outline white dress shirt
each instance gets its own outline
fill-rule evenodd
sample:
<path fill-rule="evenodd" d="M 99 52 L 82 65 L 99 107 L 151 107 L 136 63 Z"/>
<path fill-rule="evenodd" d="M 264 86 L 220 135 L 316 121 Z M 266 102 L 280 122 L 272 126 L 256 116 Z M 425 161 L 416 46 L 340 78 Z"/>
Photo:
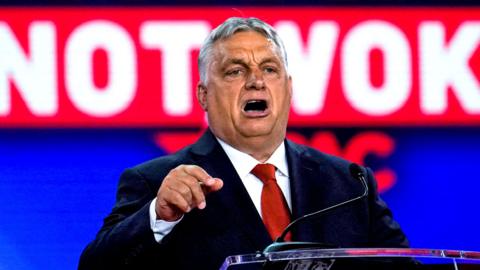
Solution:
<path fill-rule="evenodd" d="M 234 148 L 221 140 L 217 138 L 217 139 L 233 165 L 237 173 L 245 187 L 260 216 L 262 216 L 261 209 L 261 194 L 263 186 L 263 182 L 251 173 L 251 172 L 256 165 L 261 163 L 253 157 Z M 291 209 L 290 185 L 284 141 L 280 146 L 276 149 L 269 159 L 265 162 L 274 165 L 276 169 L 275 175 L 279 186 L 283 193 L 289 208 Z M 150 224 L 152 230 L 156 241 L 160 242 L 173 228 L 182 219 L 172 222 L 161 220 L 157 220 L 155 209 L 156 197 L 151 203 L 149 208 Z M 207 208 L 208 206 L 208 196 L 207 198 Z"/>

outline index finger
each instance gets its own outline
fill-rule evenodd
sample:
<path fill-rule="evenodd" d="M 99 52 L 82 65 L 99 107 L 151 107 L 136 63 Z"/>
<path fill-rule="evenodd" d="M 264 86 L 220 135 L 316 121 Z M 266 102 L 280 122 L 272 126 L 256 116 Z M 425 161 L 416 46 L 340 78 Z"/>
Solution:
<path fill-rule="evenodd" d="M 200 184 L 203 184 L 209 186 L 214 184 L 215 180 L 202 168 L 196 165 L 186 165 L 184 169 L 185 172 L 190 175 L 194 177 L 198 180 Z"/>

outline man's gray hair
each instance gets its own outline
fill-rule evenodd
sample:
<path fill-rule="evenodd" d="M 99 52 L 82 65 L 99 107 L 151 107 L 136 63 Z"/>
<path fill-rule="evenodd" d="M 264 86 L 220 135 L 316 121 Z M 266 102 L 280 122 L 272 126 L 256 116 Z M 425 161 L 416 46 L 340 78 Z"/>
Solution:
<path fill-rule="evenodd" d="M 232 36 L 236 33 L 240 32 L 253 31 L 259 33 L 264 36 L 275 44 L 283 61 L 286 69 L 287 67 L 287 57 L 284 45 L 280 37 L 274 28 L 265 22 L 257 18 L 252 17 L 248 18 L 231 17 L 216 28 L 209 34 L 201 47 L 198 60 L 198 64 L 200 79 L 203 83 L 206 83 L 207 71 L 207 67 L 209 63 L 212 52 L 212 49 L 215 43 L 219 40 L 226 39 Z"/>

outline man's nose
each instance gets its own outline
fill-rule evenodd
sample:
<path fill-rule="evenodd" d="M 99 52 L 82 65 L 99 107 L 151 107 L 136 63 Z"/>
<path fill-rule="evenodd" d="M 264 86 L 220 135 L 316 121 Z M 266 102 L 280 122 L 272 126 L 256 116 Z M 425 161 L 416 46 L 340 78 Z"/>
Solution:
<path fill-rule="evenodd" d="M 265 88 L 265 83 L 264 79 L 263 74 L 260 70 L 253 70 L 249 75 L 247 79 L 246 86 L 247 89 L 254 90 L 261 90 Z"/>

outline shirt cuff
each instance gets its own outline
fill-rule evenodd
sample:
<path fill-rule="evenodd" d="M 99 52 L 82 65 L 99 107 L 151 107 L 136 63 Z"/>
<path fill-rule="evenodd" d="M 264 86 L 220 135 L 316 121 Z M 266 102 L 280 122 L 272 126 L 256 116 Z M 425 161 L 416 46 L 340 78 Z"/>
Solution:
<path fill-rule="evenodd" d="M 169 233 L 170 233 L 173 228 L 177 224 L 181 221 L 183 217 L 175 221 L 171 222 L 157 219 L 157 217 L 155 209 L 156 201 L 156 197 L 150 204 L 149 210 L 150 222 L 150 226 L 153 232 L 156 242 L 160 243 L 163 238 Z"/>

